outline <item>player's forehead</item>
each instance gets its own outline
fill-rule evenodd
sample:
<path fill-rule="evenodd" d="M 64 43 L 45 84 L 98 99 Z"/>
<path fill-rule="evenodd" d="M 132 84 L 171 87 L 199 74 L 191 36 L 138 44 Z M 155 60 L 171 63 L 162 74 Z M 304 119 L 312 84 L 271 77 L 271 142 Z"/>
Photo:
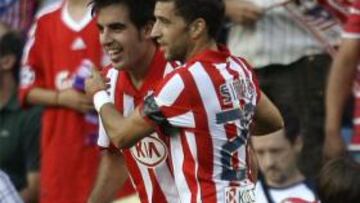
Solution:
<path fill-rule="evenodd" d="M 129 10 L 127 6 L 123 4 L 114 4 L 107 6 L 100 9 L 97 14 L 97 20 L 98 24 L 105 25 L 113 23 L 118 23 L 127 24 L 131 23 Z"/>
<path fill-rule="evenodd" d="M 157 3 L 156 1 L 154 12 L 155 17 L 159 18 L 170 18 L 175 17 L 176 13 L 176 9 L 175 4 L 173 1 L 168 1 L 162 2 L 164 1 L 158 1 Z"/>
<path fill-rule="evenodd" d="M 288 144 L 289 144 L 287 139 L 285 137 L 285 133 L 284 129 L 282 129 L 277 131 L 266 135 L 260 136 L 252 136 L 251 140 L 254 148 L 255 150 L 260 149 L 280 148 L 284 147 Z"/>

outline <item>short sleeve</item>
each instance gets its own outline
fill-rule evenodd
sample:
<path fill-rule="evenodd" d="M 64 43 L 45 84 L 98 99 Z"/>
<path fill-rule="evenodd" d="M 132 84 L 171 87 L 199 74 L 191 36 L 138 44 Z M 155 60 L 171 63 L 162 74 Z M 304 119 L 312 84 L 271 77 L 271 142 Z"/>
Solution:
<path fill-rule="evenodd" d="M 45 72 L 43 69 L 44 65 L 43 59 L 47 57 L 42 50 L 46 49 L 45 45 L 49 44 L 42 41 L 46 40 L 46 29 L 42 29 L 41 19 L 39 19 L 32 27 L 29 32 L 28 39 L 25 45 L 24 50 L 22 61 L 22 65 L 20 71 L 19 99 L 22 106 L 24 106 L 26 97 L 28 93 L 32 88 L 37 87 L 43 87 L 45 82 Z"/>
<path fill-rule="evenodd" d="M 160 82 L 153 95 L 154 101 L 158 109 L 170 125 L 174 127 L 194 128 L 194 120 L 193 113 L 191 107 L 191 92 L 188 85 L 188 78 L 184 72 L 175 71 L 167 76 L 164 80 Z M 145 108 L 146 103 L 142 103 L 142 108 Z M 147 115 L 148 120 L 155 120 Z"/>

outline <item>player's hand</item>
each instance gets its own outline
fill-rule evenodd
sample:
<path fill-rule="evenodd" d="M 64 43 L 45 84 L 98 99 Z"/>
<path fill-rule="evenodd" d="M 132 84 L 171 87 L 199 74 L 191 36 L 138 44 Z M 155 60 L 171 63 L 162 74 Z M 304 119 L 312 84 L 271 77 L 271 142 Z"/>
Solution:
<path fill-rule="evenodd" d="M 62 106 L 70 108 L 81 112 L 84 113 L 88 112 L 94 109 L 91 98 L 89 97 L 85 94 L 74 89 L 70 88 L 59 92 L 57 101 L 59 106 Z"/>
<path fill-rule="evenodd" d="M 85 88 L 86 94 L 90 96 L 91 98 L 97 92 L 101 90 L 105 90 L 109 88 L 109 83 L 108 85 L 109 79 L 102 76 L 99 71 L 98 71 L 94 68 L 93 67 L 91 76 L 85 81 Z"/>
<path fill-rule="evenodd" d="M 250 25 L 255 24 L 257 20 L 261 18 L 264 12 L 263 9 L 250 1 L 244 0 L 227 0 L 226 5 L 227 14 L 230 19 L 232 22 L 244 25 Z"/>
<path fill-rule="evenodd" d="M 341 135 L 340 130 L 330 129 L 329 128 L 325 130 L 326 132 L 323 151 L 325 160 L 335 158 L 340 156 L 344 154 L 346 151 L 345 143 L 344 142 Z"/>

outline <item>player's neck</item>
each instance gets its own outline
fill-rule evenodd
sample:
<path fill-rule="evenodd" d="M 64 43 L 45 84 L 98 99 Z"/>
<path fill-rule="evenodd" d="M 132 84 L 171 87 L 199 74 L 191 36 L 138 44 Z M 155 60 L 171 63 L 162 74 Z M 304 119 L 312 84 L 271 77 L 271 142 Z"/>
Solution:
<path fill-rule="evenodd" d="M 129 75 L 131 79 L 132 83 L 136 89 L 140 89 L 147 74 L 150 69 L 150 66 L 152 61 L 155 54 L 156 48 L 157 47 L 152 44 L 145 50 L 147 50 L 141 58 L 141 60 L 136 63 L 131 69 L 131 71 L 129 71 Z"/>
<path fill-rule="evenodd" d="M 11 72 L 6 72 L 8 73 L 1 73 L 0 80 L 0 108 L 2 108 L 9 100 L 12 95 L 13 91 L 16 87 L 16 83 L 14 78 L 13 77 Z"/>
<path fill-rule="evenodd" d="M 297 168 L 291 176 L 285 181 L 281 183 L 271 182 L 267 181 L 267 185 L 272 186 L 270 187 L 274 187 L 283 188 L 288 187 L 297 183 L 301 182 L 305 180 L 305 178 L 301 172 L 300 172 Z"/>
<path fill-rule="evenodd" d="M 185 58 L 185 62 L 186 62 L 195 56 L 209 49 L 214 51 L 218 50 L 216 42 L 214 39 L 202 38 L 198 40 L 197 39 L 197 43 L 196 41 L 193 46 L 189 47 L 187 54 Z"/>
<path fill-rule="evenodd" d="M 87 0 L 69 0 L 67 3 L 67 7 L 69 14 L 74 21 L 76 22 L 80 22 L 84 17 L 87 13 L 88 9 L 88 5 L 89 1 Z"/>

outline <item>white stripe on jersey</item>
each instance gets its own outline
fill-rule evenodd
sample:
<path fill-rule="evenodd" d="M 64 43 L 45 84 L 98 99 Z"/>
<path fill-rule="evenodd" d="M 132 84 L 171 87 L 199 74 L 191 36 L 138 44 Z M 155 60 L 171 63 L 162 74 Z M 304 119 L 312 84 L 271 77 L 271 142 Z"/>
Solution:
<path fill-rule="evenodd" d="M 214 158 L 213 163 L 221 163 L 221 157 L 215 155 L 219 155 L 218 150 L 226 143 L 227 137 L 225 133 L 225 129 L 223 125 L 216 125 L 216 113 L 222 111 L 221 106 L 216 93 L 216 90 L 210 77 L 206 72 L 203 67 L 200 63 L 196 63 L 190 67 L 189 70 L 194 80 L 201 98 L 207 116 L 209 128 L 213 149 Z M 226 181 L 222 181 L 221 183 L 216 183 L 215 185 L 217 193 L 217 202 L 222 202 L 224 198 L 224 192 L 218 189 L 225 187 L 222 185 L 218 185 L 226 183 Z M 217 165 L 214 165 L 213 174 L 213 180 L 219 180 L 222 172 L 222 168 L 217 166 L 221 166 L 221 164 Z"/>
<path fill-rule="evenodd" d="M 161 92 L 159 93 L 158 97 L 155 98 L 156 103 L 160 106 L 171 106 L 176 100 L 184 88 L 184 84 L 181 78 L 177 73 L 176 75 L 174 75 L 172 80 L 167 83 L 166 86 L 175 87 L 176 87 L 176 89 L 168 88 L 162 88 Z M 168 98 L 168 100 L 166 101 L 161 101 L 158 99 L 156 99 L 161 97 L 162 98 Z M 174 85 L 173 84 L 173 83 L 177 84 L 176 86 Z M 165 95 L 166 95 L 166 97 L 162 96 Z"/>
<path fill-rule="evenodd" d="M 182 148 L 181 139 L 181 135 L 176 135 L 171 137 L 170 146 L 172 161 L 173 168 L 175 181 L 180 197 L 180 202 L 184 203 L 188 203 L 191 202 L 191 192 L 189 187 L 186 181 L 182 168 L 183 168 L 184 160 L 184 156 Z"/>
<path fill-rule="evenodd" d="M 180 202 L 177 190 L 176 189 L 174 180 L 169 170 L 165 170 L 164 167 L 157 167 L 159 168 L 155 168 L 155 175 L 160 187 L 164 192 L 167 202 L 172 203 L 178 203 Z"/>
<path fill-rule="evenodd" d="M 193 112 L 189 111 L 190 112 L 187 112 L 178 116 L 172 117 L 171 117 L 167 119 L 170 123 L 171 124 L 175 126 L 180 127 L 195 128 L 195 120 Z"/>
<path fill-rule="evenodd" d="M 233 60 L 235 59 L 231 57 L 229 60 L 231 63 L 230 68 L 235 71 L 239 73 L 240 74 L 242 78 L 249 78 L 251 82 L 252 81 L 254 80 L 253 77 L 253 73 L 249 70 L 248 69 L 246 64 L 244 64 L 242 60 L 238 59 L 239 60 Z M 252 99 L 251 103 L 256 104 L 257 100 L 256 102 L 257 96 L 256 88 L 255 86 L 253 87 L 254 91 L 254 97 Z M 253 82 L 252 85 L 254 85 Z"/>
<path fill-rule="evenodd" d="M 195 173 L 195 179 L 198 180 L 198 163 L 197 148 L 195 137 L 195 134 L 191 132 L 185 132 L 186 140 L 186 141 L 188 145 L 192 156 L 194 160 L 195 168 L 194 175 Z M 201 202 L 201 197 L 200 186 L 199 181 L 197 181 L 197 190 L 198 192 L 196 196 L 196 202 L 200 203 Z"/>
<path fill-rule="evenodd" d="M 126 117 L 130 116 L 130 114 L 134 111 L 135 107 L 134 98 L 126 94 L 124 94 L 123 97 L 123 107 L 124 105 L 123 111 L 123 115 Z"/>

